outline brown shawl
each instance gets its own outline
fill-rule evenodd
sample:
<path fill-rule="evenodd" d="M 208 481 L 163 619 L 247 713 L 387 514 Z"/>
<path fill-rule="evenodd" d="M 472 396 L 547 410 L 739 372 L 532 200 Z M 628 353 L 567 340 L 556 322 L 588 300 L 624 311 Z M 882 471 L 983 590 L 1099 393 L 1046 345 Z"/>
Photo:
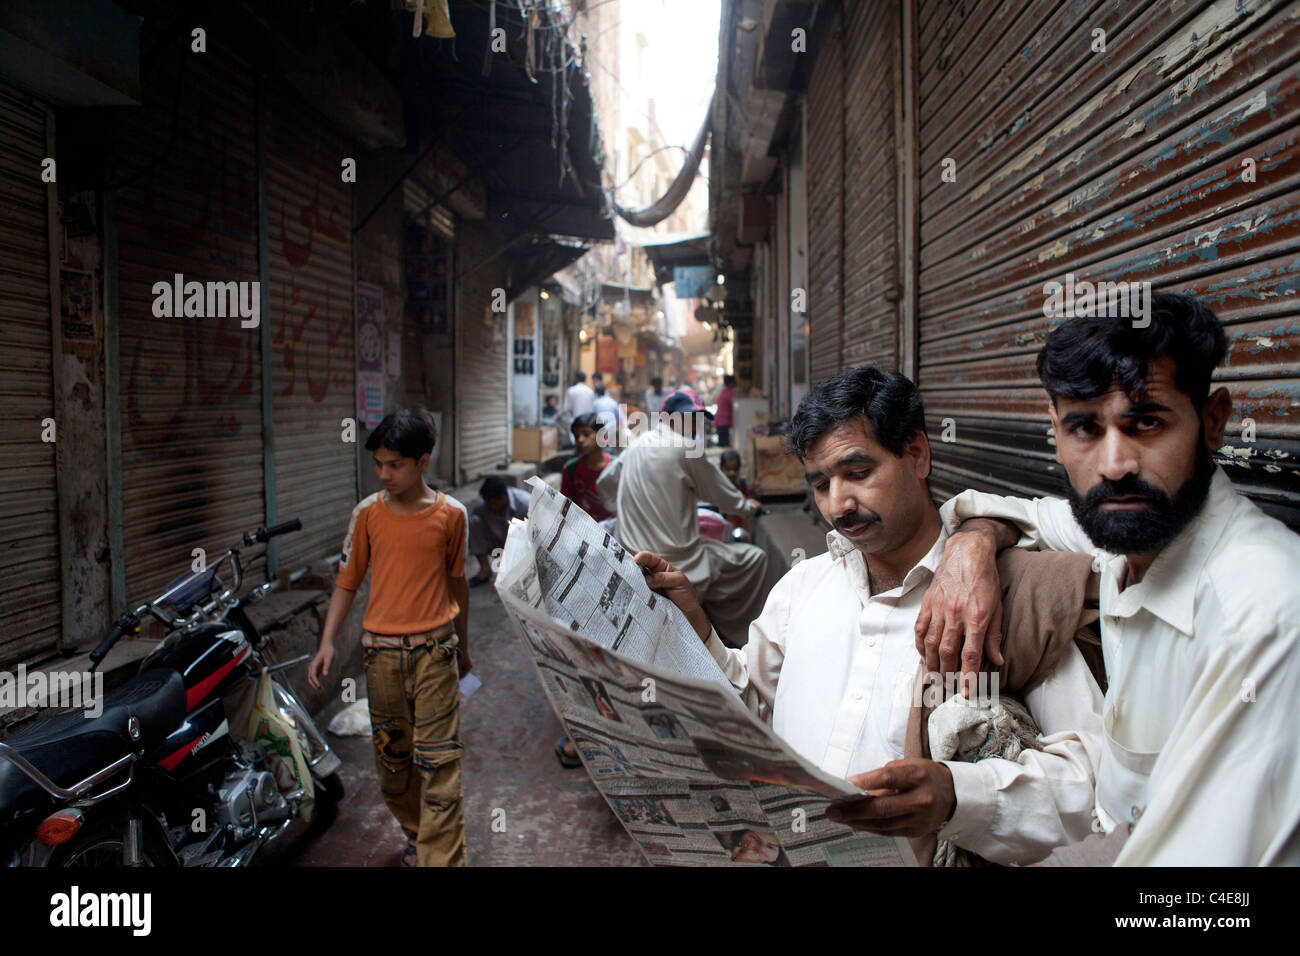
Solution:
<path fill-rule="evenodd" d="M 1098 619 L 1098 576 L 1094 573 L 1090 555 L 1067 552 L 1040 552 L 1014 548 L 1003 551 L 998 560 L 1003 606 L 1003 665 L 997 669 L 999 691 L 1022 698 L 1049 677 L 1072 641 L 1077 645 L 1103 692 L 1106 686 L 1099 639 L 1088 626 Z M 903 756 L 929 758 L 928 718 L 931 709 L 924 705 L 925 661 L 919 663 L 913 705 L 909 714 Z M 919 863 L 930 866 L 937 842 L 936 834 L 910 839 Z M 986 660 L 983 670 L 993 671 Z"/>

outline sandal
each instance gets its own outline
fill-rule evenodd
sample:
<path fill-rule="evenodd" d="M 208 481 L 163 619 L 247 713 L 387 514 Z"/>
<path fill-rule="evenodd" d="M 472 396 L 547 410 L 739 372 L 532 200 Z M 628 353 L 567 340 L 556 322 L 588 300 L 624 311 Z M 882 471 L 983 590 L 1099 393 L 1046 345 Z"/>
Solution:
<path fill-rule="evenodd" d="M 566 735 L 558 741 L 555 748 L 555 752 L 562 767 L 569 769 L 574 769 L 582 766 L 581 760 L 576 754 L 571 756 L 564 751 L 564 745 L 569 739 Z"/>
<path fill-rule="evenodd" d="M 400 865 L 404 867 L 414 867 L 418 866 L 418 855 L 417 850 L 414 844 L 408 844 L 401 854 Z"/>

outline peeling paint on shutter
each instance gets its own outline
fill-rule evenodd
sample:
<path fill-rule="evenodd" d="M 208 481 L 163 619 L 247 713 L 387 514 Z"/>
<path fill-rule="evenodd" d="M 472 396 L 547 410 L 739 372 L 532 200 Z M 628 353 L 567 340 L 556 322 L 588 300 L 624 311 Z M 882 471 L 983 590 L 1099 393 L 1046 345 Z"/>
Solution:
<path fill-rule="evenodd" d="M 1067 3 L 1047 17 L 1039 4 L 921 0 L 921 174 L 920 377 L 932 439 L 939 438 L 945 417 L 956 423 L 956 443 L 935 442 L 934 492 L 943 496 L 969 486 L 1015 494 L 1061 493 L 1064 487 L 1033 362 L 1047 332 L 1042 285 L 1070 274 L 1093 281 L 1150 281 L 1155 290 L 1190 291 L 1216 310 L 1226 327 L 1231 352 L 1216 381 L 1230 388 L 1236 405 L 1223 460 L 1235 482 L 1270 512 L 1300 527 L 1300 315 L 1296 295 L 1300 266 L 1300 122 L 1300 20 L 1294 3 Z M 945 157 L 957 161 L 957 182 L 940 182 Z M 1090 50 L 1094 29 L 1106 30 L 1106 53 Z M 1255 422 L 1256 442 L 1239 440 L 1245 417 Z M 1246 158 L 1254 161 L 1254 183 L 1243 180 Z"/>
<path fill-rule="evenodd" d="M 0 321 L 5 333 L 0 338 L 0 391 L 6 413 L 0 420 L 0 668 L 56 646 L 61 634 L 59 539 L 56 488 L 56 444 L 42 441 L 42 419 L 54 416 L 47 185 L 41 181 L 41 161 L 46 155 L 46 108 L 10 86 L 0 83 L 0 139 L 6 144 L 0 152 Z"/>

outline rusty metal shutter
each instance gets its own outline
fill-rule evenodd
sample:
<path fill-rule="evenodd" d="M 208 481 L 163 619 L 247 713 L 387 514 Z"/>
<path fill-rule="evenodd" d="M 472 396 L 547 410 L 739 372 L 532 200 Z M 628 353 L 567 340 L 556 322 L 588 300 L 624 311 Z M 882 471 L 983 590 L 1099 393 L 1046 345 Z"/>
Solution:
<path fill-rule="evenodd" d="M 815 62 L 805 99 L 805 160 L 807 172 L 809 234 L 809 313 L 811 382 L 815 383 L 829 377 L 842 367 L 844 320 L 842 291 L 843 273 L 843 176 L 844 172 L 843 31 L 840 15 L 837 9 Z"/>
<path fill-rule="evenodd" d="M 339 551 L 357 495 L 357 448 L 341 440 L 343 419 L 356 417 L 351 194 L 341 177 L 342 159 L 355 155 L 347 140 L 295 98 L 279 93 L 271 97 L 267 122 L 267 203 L 272 334 L 272 373 L 277 521 L 301 518 L 304 530 L 280 539 L 280 567 L 290 570 Z"/>
<path fill-rule="evenodd" d="M 123 186 L 116 192 L 119 257 L 122 480 L 127 600 L 133 605 L 156 596 L 162 584 L 191 565 L 191 548 L 202 547 L 212 555 L 264 520 L 259 328 L 242 328 L 239 318 L 155 318 L 153 284 L 182 273 L 186 281 L 253 282 L 257 280 L 254 90 L 251 70 L 217 48 L 197 57 L 182 45 L 149 68 L 143 83 L 144 108 L 123 113 L 112 178 Z"/>
<path fill-rule="evenodd" d="M 470 481 L 508 461 L 509 420 L 508 399 L 506 314 L 490 312 L 493 289 L 505 286 L 499 258 L 494 263 L 482 264 L 495 251 L 485 229 L 463 227 L 457 231 L 457 265 L 453 294 L 456 305 L 453 321 L 456 329 L 457 355 L 457 424 L 459 436 L 457 448 L 461 481 Z"/>
<path fill-rule="evenodd" d="M 13 88 L 0 82 L 0 183 L 0 327 L 0 379 L 5 413 L 0 422 L 0 668 L 56 646 L 61 636 L 60 568 L 55 443 L 42 441 L 42 419 L 54 416 L 47 185 L 40 181 L 42 159 L 47 156 L 45 107 Z"/>
<path fill-rule="evenodd" d="M 893 3 L 846 4 L 844 60 L 845 80 L 844 201 L 844 345 L 842 367 L 870 363 L 888 369 L 896 369 L 899 283 L 897 212 L 897 174 L 894 141 L 894 71 L 899 29 L 897 4 Z"/>
<path fill-rule="evenodd" d="M 920 46 L 921 241 L 919 372 L 932 438 L 940 437 L 944 417 L 956 422 L 956 443 L 935 442 L 934 492 L 943 496 L 969 486 L 1016 494 L 1061 493 L 1065 480 L 1050 443 L 1046 405 L 1033 365 L 1049 325 L 1042 312 L 1044 283 L 1072 274 L 1095 281 L 1150 281 L 1156 290 L 1189 290 L 1216 310 L 1225 323 L 1231 351 L 1218 380 L 1232 391 L 1236 409 L 1229 430 L 1229 475 L 1265 508 L 1295 526 L 1300 525 L 1300 328 L 1296 292 L 1300 263 L 1300 154 L 1295 136 L 1300 105 L 1300 25 L 1289 3 L 1111 3 L 1060 7 L 1048 16 L 1037 4 L 922 0 Z M 1256 422 L 1257 442 L 1239 442 L 1243 417 Z M 940 182 L 944 157 L 956 161 L 956 183 Z M 1089 50 L 1095 28 L 1107 31 L 1106 53 Z M 1254 160 L 1255 182 L 1243 181 L 1243 159 Z"/>

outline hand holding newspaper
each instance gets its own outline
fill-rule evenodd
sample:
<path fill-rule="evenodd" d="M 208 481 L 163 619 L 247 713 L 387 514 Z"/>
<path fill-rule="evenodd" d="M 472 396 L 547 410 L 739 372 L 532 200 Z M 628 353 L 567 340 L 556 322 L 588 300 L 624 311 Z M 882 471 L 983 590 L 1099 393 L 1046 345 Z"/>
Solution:
<path fill-rule="evenodd" d="M 750 713 L 684 616 L 670 601 L 650 591 L 628 551 L 579 508 L 540 479 L 534 479 L 528 520 L 511 522 L 496 587 L 535 665 L 546 693 L 596 785 L 647 858 L 653 865 L 916 865 L 908 841 L 858 832 L 825 817 L 828 804 L 859 791 L 806 762 Z"/>

